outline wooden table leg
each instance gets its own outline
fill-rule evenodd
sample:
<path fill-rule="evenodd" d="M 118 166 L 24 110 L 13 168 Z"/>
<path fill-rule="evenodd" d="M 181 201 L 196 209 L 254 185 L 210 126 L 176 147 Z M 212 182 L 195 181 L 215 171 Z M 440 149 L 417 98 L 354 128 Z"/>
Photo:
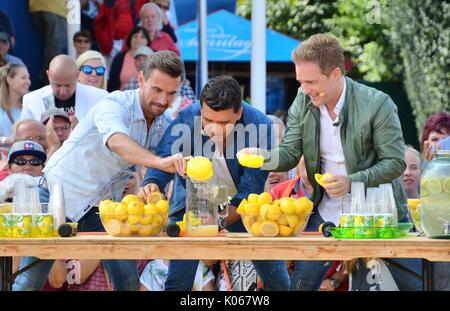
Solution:
<path fill-rule="evenodd" d="M 0 257 L 0 291 L 11 291 L 12 289 L 12 282 L 11 284 L 10 279 L 12 272 L 12 257 Z"/>
<path fill-rule="evenodd" d="M 425 259 L 422 259 L 423 282 L 423 290 L 426 291 L 433 291 L 434 289 L 434 267 L 433 262 L 431 262 Z"/>

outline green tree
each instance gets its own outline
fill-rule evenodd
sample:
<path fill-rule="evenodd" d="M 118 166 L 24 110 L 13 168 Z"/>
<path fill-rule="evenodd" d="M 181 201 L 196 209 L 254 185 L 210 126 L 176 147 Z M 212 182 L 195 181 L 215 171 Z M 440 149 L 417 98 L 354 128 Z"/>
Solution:
<path fill-rule="evenodd" d="M 392 21 L 391 41 L 397 47 L 403 60 L 404 70 L 404 84 L 416 118 L 416 125 L 420 133 L 427 118 L 432 114 L 442 111 L 450 111 L 450 2 L 435 0 L 394 0 L 395 4 L 389 14 Z"/>
<path fill-rule="evenodd" d="M 337 0 L 337 11 L 332 17 L 323 21 L 333 35 L 334 34 L 340 41 L 345 50 L 351 57 L 357 66 L 360 75 L 353 73 L 354 78 L 362 78 L 367 81 L 373 82 L 386 81 L 400 81 L 402 70 L 401 59 L 390 43 L 390 30 L 391 24 L 387 13 L 391 10 L 390 0 Z"/>
<path fill-rule="evenodd" d="M 267 26 L 272 29 L 293 37 L 300 41 L 305 40 L 310 36 L 317 33 L 327 32 L 328 28 L 324 23 L 324 19 L 331 17 L 336 11 L 335 0 L 266 0 L 266 18 Z M 251 4 L 252 0 L 238 0 L 238 15 L 249 19 L 251 16 Z"/>

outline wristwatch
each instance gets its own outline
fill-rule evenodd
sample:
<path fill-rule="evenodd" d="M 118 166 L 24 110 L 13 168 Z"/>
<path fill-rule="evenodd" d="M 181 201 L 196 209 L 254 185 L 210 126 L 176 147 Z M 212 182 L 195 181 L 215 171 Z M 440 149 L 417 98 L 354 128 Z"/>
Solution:
<path fill-rule="evenodd" d="M 341 285 L 341 281 L 338 280 L 334 278 L 330 278 L 329 280 L 331 285 L 334 287 L 332 288 L 338 289 Z"/>

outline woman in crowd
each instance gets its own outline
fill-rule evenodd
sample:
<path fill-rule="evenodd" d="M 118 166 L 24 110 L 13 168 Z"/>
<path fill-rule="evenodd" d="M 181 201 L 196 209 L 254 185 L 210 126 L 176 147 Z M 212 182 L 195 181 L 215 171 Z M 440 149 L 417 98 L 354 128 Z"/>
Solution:
<path fill-rule="evenodd" d="M 420 197 L 419 192 L 419 187 L 421 172 L 421 155 L 417 150 L 410 146 L 406 146 L 405 151 L 405 156 L 406 168 L 403 174 L 403 186 L 408 198 L 413 199 L 417 199 Z"/>
<path fill-rule="evenodd" d="M 434 149 L 440 140 L 450 135 L 450 114 L 447 112 L 440 112 L 430 116 L 427 120 L 424 126 L 423 133 L 421 140 L 421 144 L 423 156 L 423 160 L 429 161 L 433 159 L 434 155 Z"/>
<path fill-rule="evenodd" d="M 22 97 L 29 92 L 29 88 L 31 83 L 28 71 L 25 65 L 19 64 L 7 64 L 0 68 L 0 136 L 4 137 L 8 136 L 12 124 L 20 118 L 22 107 Z M 2 144 L 8 143 L 6 141 Z"/>
<path fill-rule="evenodd" d="M 128 34 L 126 41 L 126 50 L 118 53 L 114 58 L 111 67 L 108 84 L 108 91 L 111 92 L 119 89 L 123 90 L 127 81 L 138 74 L 134 59 L 134 54 L 139 47 L 149 45 L 150 39 L 148 32 L 144 27 L 137 26 Z"/>
<path fill-rule="evenodd" d="M 76 64 L 78 72 L 78 81 L 82 84 L 89 85 L 106 90 L 107 86 L 107 82 L 105 77 L 106 71 L 106 62 L 104 58 L 101 53 L 92 50 L 88 50 L 80 55 L 76 60 Z"/>

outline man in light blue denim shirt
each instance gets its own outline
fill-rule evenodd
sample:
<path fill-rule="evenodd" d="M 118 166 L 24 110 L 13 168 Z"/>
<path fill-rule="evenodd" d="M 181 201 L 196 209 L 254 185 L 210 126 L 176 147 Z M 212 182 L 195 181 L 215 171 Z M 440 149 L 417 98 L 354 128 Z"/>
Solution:
<path fill-rule="evenodd" d="M 195 103 L 182 110 L 168 128 L 157 149 L 157 153 L 161 158 L 180 151 L 186 156 L 204 156 L 211 159 L 216 183 L 222 185 L 230 196 L 229 215 L 225 219 L 224 225 L 228 231 L 239 232 L 245 232 L 245 229 L 236 210 L 242 200 L 248 197 L 250 193 L 262 193 L 269 172 L 256 169 L 244 167 L 239 164 L 236 155 L 238 151 L 251 145 L 267 149 L 271 149 L 272 141 L 272 122 L 266 115 L 248 104 L 242 102 L 241 90 L 237 81 L 229 76 L 219 76 L 212 79 L 204 86 L 200 98 L 200 103 Z M 262 260 L 252 261 L 262 280 L 265 290 L 289 290 L 289 278 L 285 261 Z M 166 291 L 177 290 L 190 291 L 193 286 L 198 260 L 171 260 L 169 264 L 168 276 L 165 285 Z M 169 213 L 169 219 L 172 224 L 181 220 L 185 212 L 186 200 L 186 179 L 178 174 L 175 178 Z M 173 178 L 173 174 L 166 173 L 156 168 L 150 168 L 147 172 L 143 182 L 145 186 L 140 189 L 139 194 L 142 198 L 147 197 L 152 191 L 165 189 L 166 184 Z"/>
<path fill-rule="evenodd" d="M 182 158 L 180 154 L 162 158 L 155 155 L 148 150 L 158 142 L 168 124 L 163 114 L 175 97 L 180 84 L 183 66 L 182 62 L 174 52 L 162 51 L 149 56 L 144 71 L 139 73 L 139 90 L 112 93 L 93 107 L 75 129 L 59 150 L 52 156 L 44 170 L 45 181 L 41 186 L 41 201 L 48 200 L 49 192 L 54 184 L 61 183 L 63 187 L 66 215 L 69 221 L 78 222 L 78 231 L 104 231 L 97 212 L 99 201 L 105 199 L 121 200 L 121 195 L 127 181 L 128 171 L 133 165 L 152 167 L 169 172 L 181 171 Z M 109 274 L 114 290 L 138 290 L 139 280 L 136 261 L 128 260 L 105 260 L 101 262 Z M 42 288 L 53 263 L 53 260 L 45 260 L 26 272 L 19 275 L 13 286 L 13 290 L 38 290 Z M 36 260 L 32 257 L 23 257 L 21 268 Z"/>

